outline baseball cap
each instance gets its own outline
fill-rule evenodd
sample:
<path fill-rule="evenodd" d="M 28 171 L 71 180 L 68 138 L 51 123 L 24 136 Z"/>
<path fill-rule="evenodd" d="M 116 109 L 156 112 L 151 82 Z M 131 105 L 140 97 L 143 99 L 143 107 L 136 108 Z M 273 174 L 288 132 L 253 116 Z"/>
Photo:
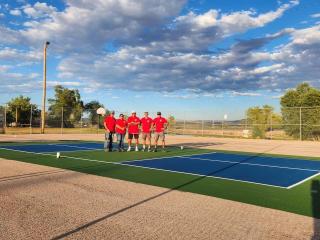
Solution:
<path fill-rule="evenodd" d="M 132 110 L 131 113 L 136 113 L 136 111 L 134 110 Z"/>
<path fill-rule="evenodd" d="M 157 112 L 157 115 L 161 115 L 161 112 Z"/>

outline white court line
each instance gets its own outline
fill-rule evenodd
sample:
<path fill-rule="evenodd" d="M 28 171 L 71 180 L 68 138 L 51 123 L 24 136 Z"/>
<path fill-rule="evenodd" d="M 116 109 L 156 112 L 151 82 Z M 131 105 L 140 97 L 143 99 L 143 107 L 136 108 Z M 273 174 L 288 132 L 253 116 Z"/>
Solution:
<path fill-rule="evenodd" d="M 108 164 L 119 165 L 132 167 L 148 169 L 160 171 L 162 171 L 174 173 L 179 173 L 183 174 L 196 176 L 213 178 L 227 180 L 239 182 L 248 183 L 265 186 L 287 189 L 291 188 L 295 186 L 299 183 L 299 184 L 303 182 L 302 181 L 306 181 L 315 176 L 319 174 L 320 174 L 319 172 L 316 174 L 305 179 L 299 182 L 288 187 L 284 187 L 276 185 L 265 184 L 261 183 L 242 180 L 235 179 L 231 178 L 226 178 L 214 176 L 204 175 L 185 172 L 170 170 L 155 168 L 140 166 L 135 165 L 127 164 L 123 162 L 111 162 L 98 160 L 82 158 L 69 156 L 61 156 L 61 157 L 74 159 L 84 161 L 92 162 L 96 162 Z M 21 150 L 8 149 L 6 148 L 0 147 L 0 149 L 11 151 L 40 155 L 49 156 L 55 157 L 56 155 L 53 154 L 43 153 L 30 152 Z M 156 159 L 160 159 L 158 158 L 153 158 Z M 163 158 L 167 158 L 169 157 L 165 157 Z M 198 155 L 200 154 L 195 154 Z"/>
<path fill-rule="evenodd" d="M 219 176 L 204 175 L 192 173 L 178 171 L 162 169 L 156 168 L 148 167 L 133 165 L 122 163 L 120 164 L 126 166 L 132 166 L 147 169 L 162 171 L 174 173 L 178 173 L 183 174 L 196 176 L 203 177 L 213 178 L 227 180 L 239 182 L 248 183 L 259 185 L 267 186 L 272 187 L 287 189 L 287 187 L 282 187 L 282 186 L 266 184 L 255 182 L 248 181 L 235 179 L 231 178 L 217 177 Z"/>
<path fill-rule="evenodd" d="M 104 149 L 98 148 L 92 148 L 86 147 L 74 146 L 70 145 L 58 144 L 47 144 L 49 145 L 56 146 L 60 146 L 72 148 L 82 149 L 91 150 L 102 150 Z"/>
<path fill-rule="evenodd" d="M 242 162 L 238 161 L 230 161 L 226 160 L 212 159 L 200 158 L 192 157 L 195 155 L 182 155 L 178 156 L 173 156 L 157 158 L 143 159 L 128 161 L 123 161 L 122 163 L 140 162 L 145 161 L 155 160 L 159 159 L 174 158 L 179 158 L 194 159 L 202 161 L 218 162 L 229 163 L 245 165 L 259 166 L 264 167 L 277 168 L 282 169 L 297 170 L 306 171 L 319 172 L 320 170 L 311 169 L 301 168 L 288 167 L 272 165 L 263 164 L 247 163 Z M 197 155 L 202 155 L 200 154 L 194 154 Z"/>
<path fill-rule="evenodd" d="M 120 162 L 111 162 L 98 160 L 82 158 L 77 157 L 65 156 L 61 156 L 61 157 L 74 159 L 83 161 L 94 162 L 109 164 L 119 165 L 124 166 L 139 168 L 154 170 L 167 172 L 184 174 L 202 177 L 206 177 L 220 179 L 234 181 L 239 182 L 248 183 L 266 186 L 280 188 L 287 189 L 287 187 L 278 186 L 276 185 L 272 185 L 254 182 L 249 181 L 239 180 L 231 178 L 226 178 L 213 176 L 197 174 L 185 172 L 169 170 L 156 168 L 146 167 L 142 166 L 132 165 Z M 15 150 L 3 148 L 0 148 L 1 149 L 8 150 L 25 153 L 50 156 L 56 157 L 52 154 L 37 153 L 29 152 L 21 150 Z"/>
<path fill-rule="evenodd" d="M 287 187 L 287 189 L 290 189 L 303 183 L 319 175 L 320 175 L 320 172 L 317 173 L 313 175 L 298 182 L 294 184 Z"/>
<path fill-rule="evenodd" d="M 210 152 L 208 153 L 204 153 L 198 154 L 200 153 L 185 155 L 176 155 L 168 156 L 158 157 L 142 159 L 134 160 L 127 160 L 120 162 L 123 163 L 125 163 L 123 164 L 130 162 L 130 163 L 133 162 L 148 161 L 160 159 L 174 158 L 177 157 L 190 157 L 198 155 L 206 155 L 215 153 L 217 152 Z"/>
<path fill-rule="evenodd" d="M 297 170 L 306 171 L 319 172 L 320 170 L 311 169 L 301 168 L 288 167 L 272 165 L 262 164 L 249 163 L 241 162 L 242 161 L 238 162 L 225 160 L 213 159 L 197 158 L 193 157 L 189 157 L 189 159 L 194 159 L 202 161 L 220 162 L 232 163 L 242 165 L 260 166 L 263 167 L 278 168 L 282 169 Z M 179 156 L 179 158 L 185 158 L 187 157 Z"/>

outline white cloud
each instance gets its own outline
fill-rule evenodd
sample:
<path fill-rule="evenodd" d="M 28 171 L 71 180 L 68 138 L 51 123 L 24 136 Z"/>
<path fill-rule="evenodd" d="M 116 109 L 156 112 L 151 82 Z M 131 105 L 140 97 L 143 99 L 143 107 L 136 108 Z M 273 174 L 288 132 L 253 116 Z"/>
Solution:
<path fill-rule="evenodd" d="M 284 95 L 277 95 L 275 96 L 270 97 L 273 99 L 279 99 Z"/>
<path fill-rule="evenodd" d="M 21 15 L 21 11 L 18 9 L 13 9 L 15 10 L 10 10 L 10 12 L 9 13 L 14 16 L 20 16 Z"/>
<path fill-rule="evenodd" d="M 320 25 L 317 25 L 312 27 L 294 31 L 292 34 L 293 42 L 293 44 L 314 44 L 319 42 L 320 36 Z"/>
<path fill-rule="evenodd" d="M 53 87 L 57 85 L 60 85 L 70 87 L 78 87 L 82 85 L 82 83 L 74 81 L 72 82 L 71 80 L 70 82 L 66 81 L 47 81 L 48 88 L 49 87 Z"/>
<path fill-rule="evenodd" d="M 281 17 L 285 12 L 300 2 L 294 1 L 281 5 L 273 11 L 258 13 L 252 10 L 224 13 L 219 10 L 212 9 L 200 14 L 192 12 L 178 17 L 186 1 L 148 0 L 120 1 L 84 0 L 67 0 L 65 9 L 61 12 L 45 3 L 37 3 L 33 5 L 26 5 L 22 11 L 29 16 L 23 24 L 23 28 L 17 31 L 0 25 L 1 36 L 0 43 L 26 44 L 32 48 L 23 51 L 11 48 L 0 48 L 0 58 L 6 61 L 37 62 L 42 59 L 37 50 L 45 40 L 50 40 L 49 52 L 53 58 L 59 55 L 58 80 L 49 84 L 62 82 L 66 85 L 83 88 L 87 92 L 92 92 L 96 89 L 113 89 L 166 92 L 165 97 L 185 99 L 203 97 L 219 97 L 218 91 L 225 90 L 239 96 L 257 96 L 254 90 L 281 89 L 291 87 L 301 80 L 317 81 L 319 73 L 313 69 L 319 69 L 319 25 L 301 29 L 287 29 L 255 39 L 239 40 L 228 49 L 214 53 L 207 51 L 211 45 L 233 35 L 245 32 L 251 29 L 263 27 Z M 269 42 L 284 36 L 289 36 L 288 43 L 283 43 L 270 52 L 263 49 Z M 105 46 L 111 42 L 116 46 L 112 52 L 105 52 Z M 177 94 L 182 90 L 191 91 L 184 94 Z M 14 76 L 20 80 L 22 76 Z"/>
<path fill-rule="evenodd" d="M 314 18 L 320 18 L 320 13 L 315 13 L 317 14 L 312 14 L 311 17 Z"/>
<path fill-rule="evenodd" d="M 0 60 L 10 61 L 11 62 L 15 62 L 19 61 L 21 64 L 21 61 L 31 63 L 39 63 L 42 58 L 42 52 L 36 51 L 25 51 L 19 50 L 12 48 L 6 47 L 1 49 L 0 50 Z"/>
<path fill-rule="evenodd" d="M 234 96 L 247 96 L 254 97 L 261 96 L 261 95 L 260 93 L 246 92 L 241 92 L 233 91 L 231 94 Z"/>
<path fill-rule="evenodd" d="M 24 6 L 23 9 L 23 11 L 28 17 L 35 18 L 47 17 L 55 13 L 57 10 L 56 8 L 45 3 L 36 2 L 33 6 L 29 5 L 29 4 Z"/>
<path fill-rule="evenodd" d="M 169 18 L 178 14 L 186 0 L 166 1 L 168 0 L 135 0 L 103 1 L 97 0 L 93 1 L 85 0 L 80 1 L 68 0 L 66 9 L 61 12 L 55 10 L 49 13 L 47 19 L 35 21 L 27 24 L 27 29 L 21 31 L 22 37 L 31 44 L 36 44 L 40 41 L 44 41 L 50 39 L 53 48 L 60 49 L 63 51 L 67 50 L 80 51 L 80 50 L 89 52 L 98 51 L 109 41 L 115 40 L 128 42 L 142 37 L 145 33 L 145 29 L 149 27 L 156 27 L 166 22 Z M 36 5 L 29 12 L 29 16 L 37 16 L 34 14 Z"/>

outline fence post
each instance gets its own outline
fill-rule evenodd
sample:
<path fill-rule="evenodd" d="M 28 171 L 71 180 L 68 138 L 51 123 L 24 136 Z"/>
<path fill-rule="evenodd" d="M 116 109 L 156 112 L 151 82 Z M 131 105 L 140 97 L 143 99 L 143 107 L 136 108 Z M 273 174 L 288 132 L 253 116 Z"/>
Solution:
<path fill-rule="evenodd" d="M 19 126 L 18 125 L 18 111 L 16 106 L 15 111 L 15 127 Z"/>
<path fill-rule="evenodd" d="M 204 134 L 204 120 L 202 120 L 202 137 Z"/>
<path fill-rule="evenodd" d="M 224 136 L 224 120 L 222 120 L 222 136 Z"/>
<path fill-rule="evenodd" d="M 272 111 L 270 114 L 271 115 L 270 122 L 270 126 L 271 134 L 270 137 L 272 141 L 273 138 L 273 128 L 272 123 L 273 125 L 272 118 Z"/>
<path fill-rule="evenodd" d="M 300 141 L 302 141 L 302 109 L 300 106 L 300 124 L 299 122 L 300 128 Z"/>
<path fill-rule="evenodd" d="M 30 134 L 32 134 L 32 123 L 33 113 L 33 109 L 31 104 L 30 115 L 30 127 L 29 125 L 30 129 Z"/>
<path fill-rule="evenodd" d="M 83 123 L 82 118 L 83 114 L 83 110 L 81 108 L 80 122 L 80 133 L 82 133 L 82 127 Z"/>
<path fill-rule="evenodd" d="M 62 118 L 61 119 L 61 136 L 63 133 L 63 128 L 64 114 L 64 109 L 62 106 L 62 108 L 61 112 L 62 110 L 61 114 Z"/>
<path fill-rule="evenodd" d="M 99 134 L 100 124 L 100 114 L 98 114 L 98 119 L 97 130 L 97 134 Z"/>
<path fill-rule="evenodd" d="M 4 126 L 6 132 L 7 124 L 7 104 L 5 104 L 4 113 Z"/>

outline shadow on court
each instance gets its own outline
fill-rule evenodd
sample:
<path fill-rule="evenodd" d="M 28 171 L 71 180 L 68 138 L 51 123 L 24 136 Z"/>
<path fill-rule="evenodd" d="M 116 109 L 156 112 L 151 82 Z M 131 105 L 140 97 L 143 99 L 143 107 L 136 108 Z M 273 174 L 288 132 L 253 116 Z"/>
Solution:
<path fill-rule="evenodd" d="M 211 172 L 204 176 L 197 177 L 187 182 L 167 190 L 163 192 L 150 197 L 135 203 L 131 205 L 113 212 L 101 217 L 87 223 L 71 230 L 55 237 L 51 238 L 53 240 L 57 240 L 65 238 L 71 235 L 87 228 L 101 222 L 126 211 L 139 206 L 170 193 L 176 190 L 178 190 L 195 183 L 200 181 L 204 179 L 208 176 L 210 176 L 223 171 L 227 169 L 231 168 L 237 165 L 255 158 L 260 156 L 270 151 L 279 146 L 277 146 L 264 152 L 254 155 L 248 157 L 239 162 L 237 162 L 228 166 L 215 171 Z"/>
<path fill-rule="evenodd" d="M 311 184 L 311 193 L 312 215 L 314 218 L 314 225 L 313 223 L 314 229 L 314 234 L 311 240 L 320 240 L 320 181 L 318 180 L 313 180 Z"/>

